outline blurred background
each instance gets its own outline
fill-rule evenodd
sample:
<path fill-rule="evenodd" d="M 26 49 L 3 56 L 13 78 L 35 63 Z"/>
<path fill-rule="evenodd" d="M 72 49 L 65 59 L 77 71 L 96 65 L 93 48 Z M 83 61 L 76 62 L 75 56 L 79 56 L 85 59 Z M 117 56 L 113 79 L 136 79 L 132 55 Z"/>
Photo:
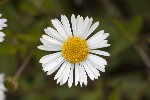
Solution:
<path fill-rule="evenodd" d="M 2 31 L 6 33 L 5 41 L 0 44 L 0 72 L 4 72 L 8 81 L 13 83 L 15 85 L 10 89 L 13 91 L 9 91 L 5 94 L 7 95 L 7 100 L 150 100 L 150 0 L 0 0 L 0 12 L 3 16 L 2 17 L 8 19 L 8 27 Z M 47 76 L 42 70 L 41 64 L 39 64 L 39 59 L 43 56 L 51 52 L 42 51 L 37 49 L 37 45 L 41 44 L 39 39 L 44 32 L 43 29 L 49 26 L 53 27 L 50 20 L 56 18 L 60 19 L 61 14 L 65 15 L 70 19 L 72 14 L 84 16 L 84 18 L 87 16 L 94 18 L 94 22 L 98 21 L 101 23 L 97 29 L 93 34 L 102 29 L 111 34 L 108 39 L 111 46 L 103 50 L 107 51 L 112 55 L 109 57 L 103 57 L 108 60 L 108 64 L 106 67 L 106 72 L 101 74 L 100 78 L 98 80 L 92 81 L 88 78 L 88 85 L 81 88 L 79 85 L 76 88 L 74 85 L 70 88 L 68 88 L 67 84 L 60 86 L 55 83 L 57 82 L 53 80 L 56 73 L 52 74 L 51 76 Z M 14 77 L 14 76 L 19 78 L 14 81 L 9 77 Z M 18 87 L 14 92 L 14 89 L 18 82 Z"/>

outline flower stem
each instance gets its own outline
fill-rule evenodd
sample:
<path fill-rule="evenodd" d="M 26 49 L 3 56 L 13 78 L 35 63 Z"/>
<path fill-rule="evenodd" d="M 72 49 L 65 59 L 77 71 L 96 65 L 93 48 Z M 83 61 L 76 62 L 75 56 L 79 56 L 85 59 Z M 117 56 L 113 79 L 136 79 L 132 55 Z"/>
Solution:
<path fill-rule="evenodd" d="M 30 51 L 28 55 L 20 67 L 17 71 L 15 75 L 15 78 L 18 79 L 20 75 L 27 66 L 27 65 L 32 57 L 33 53 L 34 50 L 31 50 L 31 53 Z"/>

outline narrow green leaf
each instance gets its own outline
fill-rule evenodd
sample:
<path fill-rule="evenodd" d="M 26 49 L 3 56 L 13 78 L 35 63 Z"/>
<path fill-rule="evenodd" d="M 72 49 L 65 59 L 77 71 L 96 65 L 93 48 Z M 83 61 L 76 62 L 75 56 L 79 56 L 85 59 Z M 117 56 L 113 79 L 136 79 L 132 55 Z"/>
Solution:
<path fill-rule="evenodd" d="M 137 16 L 138 17 L 135 17 L 130 20 L 126 23 L 125 27 L 128 32 L 129 35 L 130 33 L 130 35 L 133 39 L 137 40 L 137 39 L 142 27 L 142 21 L 141 17 Z"/>

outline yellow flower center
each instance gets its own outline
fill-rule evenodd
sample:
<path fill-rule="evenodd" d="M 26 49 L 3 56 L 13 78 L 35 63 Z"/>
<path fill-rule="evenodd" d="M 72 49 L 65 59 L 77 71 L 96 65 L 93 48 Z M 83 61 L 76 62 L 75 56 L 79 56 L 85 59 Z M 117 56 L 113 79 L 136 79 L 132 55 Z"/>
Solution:
<path fill-rule="evenodd" d="M 80 62 L 84 60 L 85 60 L 86 56 L 87 58 L 88 53 L 88 49 L 86 41 L 79 37 L 74 36 L 72 37 L 68 37 L 68 39 L 63 43 L 62 48 L 62 54 L 64 58 L 72 63 L 75 63 Z"/>

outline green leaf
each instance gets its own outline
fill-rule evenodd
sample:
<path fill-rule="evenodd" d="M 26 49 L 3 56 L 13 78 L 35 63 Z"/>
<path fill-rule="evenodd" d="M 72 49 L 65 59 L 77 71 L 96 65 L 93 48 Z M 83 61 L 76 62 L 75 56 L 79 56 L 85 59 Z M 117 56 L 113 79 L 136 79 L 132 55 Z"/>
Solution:
<path fill-rule="evenodd" d="M 126 29 L 132 38 L 136 40 L 137 39 L 142 27 L 142 21 L 141 17 L 137 16 L 138 17 L 135 17 L 128 21 L 125 26 Z"/>
<path fill-rule="evenodd" d="M 119 20 L 115 19 L 111 21 L 113 22 L 113 23 L 120 32 L 120 33 L 124 35 L 121 35 L 126 37 L 128 41 L 133 42 L 134 40 L 133 39 L 128 32 L 125 27 Z"/>
<path fill-rule="evenodd" d="M 100 95 L 102 94 L 100 90 L 99 92 L 97 91 L 90 92 L 92 91 L 88 92 L 87 91 L 84 95 L 83 93 L 79 100 L 99 100 Z M 101 96 L 101 98 L 102 98 L 102 97 Z"/>
<path fill-rule="evenodd" d="M 141 29 L 142 25 L 142 19 L 139 17 L 135 17 L 130 20 L 125 24 L 124 24 L 119 21 L 115 19 L 116 20 L 112 20 L 113 23 L 116 27 L 123 35 L 124 37 L 125 35 L 126 39 L 132 43 L 134 43 L 136 41 Z"/>
<path fill-rule="evenodd" d="M 121 90 L 120 86 L 116 86 L 115 88 L 110 94 L 108 98 L 108 100 L 120 100 L 121 98 Z"/>

